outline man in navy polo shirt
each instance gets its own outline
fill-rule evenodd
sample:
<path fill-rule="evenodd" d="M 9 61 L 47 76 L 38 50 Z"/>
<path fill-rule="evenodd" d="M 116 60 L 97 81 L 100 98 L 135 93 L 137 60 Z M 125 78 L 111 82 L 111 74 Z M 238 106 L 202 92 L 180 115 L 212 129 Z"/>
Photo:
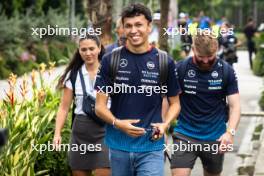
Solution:
<path fill-rule="evenodd" d="M 110 162 L 113 176 L 162 176 L 164 173 L 164 157 L 163 153 L 164 145 L 164 140 L 163 135 L 171 121 L 179 114 L 180 108 L 179 97 L 178 95 L 180 90 L 177 82 L 174 63 L 171 58 L 168 58 L 168 77 L 166 83 L 167 87 L 165 92 L 169 102 L 169 108 L 165 116 L 164 122 L 161 117 L 162 97 L 160 91 L 151 93 L 145 89 L 142 91 L 142 86 L 148 86 L 154 88 L 159 88 L 160 84 L 159 79 L 159 65 L 158 52 L 156 48 L 151 48 L 148 41 L 148 37 L 151 31 L 151 23 L 152 19 L 150 10 L 142 4 L 131 4 L 123 10 L 122 15 L 121 13 L 124 32 L 127 38 L 127 45 L 121 49 L 121 53 L 120 62 L 115 82 L 120 85 L 122 84 L 131 87 L 131 90 L 136 90 L 136 92 L 122 92 L 111 95 L 111 109 L 108 111 L 107 104 L 108 94 L 107 88 L 111 87 L 110 69 L 111 53 L 104 56 L 101 65 L 100 72 L 98 73 L 95 87 L 98 91 L 96 99 L 96 113 L 108 123 L 107 127 L 105 140 L 110 149 Z M 150 140 L 152 133 L 151 127 L 158 129 L 160 133 L 155 141 Z"/>
<path fill-rule="evenodd" d="M 182 91 L 180 95 L 181 109 L 177 124 L 174 130 L 174 147 L 171 165 L 173 176 L 189 176 L 198 156 L 202 162 L 205 176 L 216 176 L 220 175 L 223 166 L 224 152 L 232 150 L 233 139 L 240 117 L 240 108 L 239 95 L 236 75 L 233 69 L 229 64 L 225 63 L 221 60 L 216 58 L 216 54 L 218 47 L 218 42 L 215 36 L 208 31 L 200 31 L 194 36 L 192 48 L 194 55 L 186 60 L 180 62 L 176 64 L 177 75 Z M 182 146 L 188 144 L 189 148 L 185 150 L 176 150 L 176 146 Z M 229 108 L 229 114 L 226 102 L 226 96 Z M 197 143 L 202 147 L 194 147 Z"/>

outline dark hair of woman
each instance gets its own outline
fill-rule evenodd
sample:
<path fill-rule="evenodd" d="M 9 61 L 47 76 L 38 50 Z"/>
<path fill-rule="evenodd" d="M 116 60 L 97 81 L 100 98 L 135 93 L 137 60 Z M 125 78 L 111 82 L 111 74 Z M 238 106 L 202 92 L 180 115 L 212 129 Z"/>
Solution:
<path fill-rule="evenodd" d="M 79 69 L 84 63 L 83 58 L 82 60 L 81 56 L 79 52 L 79 49 L 77 49 L 73 56 L 72 60 L 70 62 L 66 68 L 64 73 L 63 74 L 59 79 L 57 86 L 59 89 L 64 87 L 63 83 L 68 73 L 70 72 L 70 76 L 69 77 L 66 81 L 70 79 L 72 75 L 78 71 Z M 85 34 L 87 35 L 82 35 L 80 38 L 79 43 L 84 40 L 86 39 L 90 39 L 96 42 L 96 45 L 99 47 L 101 47 L 101 50 L 98 57 L 98 58 L 100 62 L 105 52 L 105 50 L 103 46 L 100 41 L 99 37 L 97 35 L 93 35 Z"/>

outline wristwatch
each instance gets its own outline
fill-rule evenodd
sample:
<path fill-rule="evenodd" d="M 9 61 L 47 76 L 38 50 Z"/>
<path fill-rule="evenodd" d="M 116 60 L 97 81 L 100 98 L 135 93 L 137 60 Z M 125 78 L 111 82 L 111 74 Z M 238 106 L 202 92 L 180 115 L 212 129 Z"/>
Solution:
<path fill-rule="evenodd" d="M 236 132 L 236 130 L 232 128 L 227 128 L 227 132 L 228 132 L 233 136 L 235 136 Z"/>

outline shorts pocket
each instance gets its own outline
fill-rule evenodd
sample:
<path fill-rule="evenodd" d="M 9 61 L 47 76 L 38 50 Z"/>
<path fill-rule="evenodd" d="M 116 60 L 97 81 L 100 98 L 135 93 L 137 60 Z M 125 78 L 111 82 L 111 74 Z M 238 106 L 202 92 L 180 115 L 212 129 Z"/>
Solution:
<path fill-rule="evenodd" d="M 176 157 L 182 156 L 187 153 L 189 152 L 188 149 L 187 143 L 186 142 L 179 139 L 174 138 L 173 140 L 173 144 L 171 150 L 172 155 L 174 155 Z"/>

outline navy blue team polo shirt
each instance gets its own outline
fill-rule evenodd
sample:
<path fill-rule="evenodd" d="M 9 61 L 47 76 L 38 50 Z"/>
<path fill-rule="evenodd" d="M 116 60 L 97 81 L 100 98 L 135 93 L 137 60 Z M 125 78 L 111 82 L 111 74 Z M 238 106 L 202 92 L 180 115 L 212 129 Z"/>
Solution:
<path fill-rule="evenodd" d="M 111 98 L 111 107 L 110 109 L 114 116 L 119 119 L 140 119 L 139 123 L 133 125 L 140 127 L 149 129 L 151 127 L 151 123 L 161 123 L 162 121 L 161 113 L 162 101 L 161 94 L 155 92 L 151 95 L 145 91 L 144 93 L 140 92 L 114 94 Z M 141 54 L 136 54 L 131 52 L 124 46 L 121 51 L 121 58 L 115 83 L 119 84 L 123 84 L 131 86 L 160 86 L 159 79 L 159 62 L 157 49 L 153 48 L 151 50 Z M 135 138 L 130 136 L 108 124 L 106 130 L 105 143 L 111 148 L 131 152 L 143 152 L 159 150 L 163 149 L 164 140 L 163 138 L 157 141 L 153 142 L 148 139 L 152 136 L 149 130 L 145 135 Z M 95 89 L 99 90 L 100 89 L 106 91 L 105 86 L 111 86 L 110 75 L 110 67 L 111 53 L 104 55 L 101 63 L 101 67 L 96 79 Z M 169 57 L 168 66 L 167 91 L 166 95 L 169 97 L 176 96 L 180 90 L 176 77 L 174 61 Z"/>
<path fill-rule="evenodd" d="M 226 130 L 226 125 L 225 121 L 227 117 L 225 106 L 225 102 L 222 100 L 226 96 L 238 93 L 238 87 L 237 78 L 235 72 L 232 67 L 228 64 L 228 75 L 227 84 L 228 85 L 224 86 L 223 79 L 223 64 L 218 59 L 210 71 L 202 71 L 193 63 L 192 58 L 190 58 L 184 75 L 179 76 L 178 72 L 179 67 L 182 62 L 177 63 L 176 66 L 177 78 L 182 81 L 179 81 L 182 92 L 180 96 L 181 110 L 176 127 L 175 127 L 174 131 L 195 139 L 206 141 L 214 141 L 218 139 Z"/>

